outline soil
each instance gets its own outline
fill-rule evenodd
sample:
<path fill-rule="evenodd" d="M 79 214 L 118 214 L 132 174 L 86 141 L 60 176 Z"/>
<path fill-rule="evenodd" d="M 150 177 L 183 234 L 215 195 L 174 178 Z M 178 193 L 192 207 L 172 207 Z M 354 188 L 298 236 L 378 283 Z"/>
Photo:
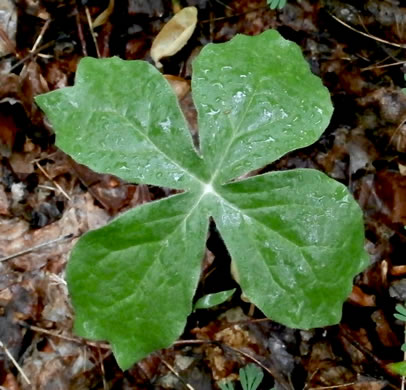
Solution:
<path fill-rule="evenodd" d="M 281 10 L 270 10 L 264 0 L 184 0 L 180 6 L 195 5 L 199 11 L 199 24 L 187 44 L 179 53 L 162 61 L 164 74 L 175 76 L 180 88 L 182 109 L 196 132 L 196 118 L 190 94 L 191 61 L 206 43 L 227 41 L 238 33 L 254 35 L 271 28 L 299 44 L 313 71 L 330 90 L 335 108 L 331 124 L 318 142 L 310 147 L 290 153 L 264 170 L 308 167 L 318 169 L 348 186 L 364 211 L 367 249 L 370 254 L 370 266 L 355 279 L 353 292 L 345 304 L 341 324 L 308 331 L 287 328 L 266 318 L 237 294 L 229 301 L 213 309 L 193 312 L 181 338 L 173 347 L 153 354 L 124 372 L 119 369 L 107 344 L 80 339 L 72 333 L 73 314 L 64 277 L 64 269 L 72 246 L 83 233 L 103 225 L 116 215 L 132 207 L 170 195 L 170 190 L 124 182 L 114 176 L 97 174 L 78 164 L 54 146 L 54 133 L 33 100 L 36 95 L 72 84 L 78 62 L 84 56 L 119 56 L 125 59 L 143 59 L 151 62 L 150 49 L 153 39 L 175 12 L 177 4 L 168 0 L 118 0 L 107 20 L 92 33 L 88 23 L 108 7 L 108 1 L 75 0 L 0 0 L 0 9 L 0 383 L 3 389 L 196 389 L 217 389 L 219 380 L 237 380 L 239 368 L 253 362 L 263 368 L 264 378 L 259 389 L 397 389 L 401 387 L 401 378 L 389 370 L 387 364 L 403 359 L 404 326 L 394 316 L 395 304 L 406 302 L 406 96 L 402 89 L 405 85 L 406 4 L 399 0 L 328 0 L 322 1 L 292 0 Z M 230 258 L 212 224 L 200 283 L 196 296 L 236 287 L 229 271 Z"/>

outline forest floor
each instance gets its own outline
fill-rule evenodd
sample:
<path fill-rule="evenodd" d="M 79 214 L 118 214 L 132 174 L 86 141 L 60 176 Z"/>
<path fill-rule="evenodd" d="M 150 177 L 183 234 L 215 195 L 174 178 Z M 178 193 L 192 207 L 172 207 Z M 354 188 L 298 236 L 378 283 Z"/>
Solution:
<path fill-rule="evenodd" d="M 73 315 L 64 278 L 64 269 L 72 246 L 83 233 L 107 223 L 114 216 L 130 208 L 169 195 L 165 189 L 124 182 L 111 175 L 99 175 L 76 163 L 54 146 L 54 134 L 33 99 L 36 95 L 72 84 L 79 59 L 87 55 L 151 61 L 150 50 L 153 39 L 173 14 L 173 3 L 168 0 L 118 0 L 108 20 L 92 33 L 88 22 L 108 7 L 108 1 L 0 0 L 0 276 L 0 383 L 3 389 L 190 389 L 201 390 L 218 388 L 217 380 L 238 380 L 238 369 L 254 361 L 265 373 L 260 389 L 389 389 L 400 389 L 400 377 L 390 372 L 386 364 L 403 359 L 404 327 L 394 317 L 395 305 L 406 301 L 406 99 L 404 92 L 406 65 L 406 10 L 398 0 L 326 1 L 292 0 L 281 10 L 270 10 L 264 0 L 181 0 L 181 6 L 194 5 L 199 9 L 199 25 L 188 43 L 178 54 L 163 61 L 163 73 L 176 76 L 182 92 L 181 104 L 192 129 L 196 127 L 196 115 L 190 95 L 191 62 L 206 43 L 228 41 L 237 33 L 254 35 L 271 28 L 277 29 L 284 37 L 299 44 L 313 71 L 330 91 L 335 108 L 333 119 L 321 139 L 312 146 L 288 154 L 266 169 L 314 168 L 347 185 L 364 211 L 367 249 L 370 254 L 371 265 L 356 278 L 352 294 L 345 304 L 341 323 L 327 328 L 304 331 L 287 328 L 266 318 L 235 294 L 231 300 L 213 309 L 197 311 L 191 315 L 181 341 L 169 349 L 157 352 L 124 372 L 119 369 L 107 344 L 82 340 L 72 333 Z M 230 258 L 213 226 L 197 296 L 236 287 L 229 271 Z"/>

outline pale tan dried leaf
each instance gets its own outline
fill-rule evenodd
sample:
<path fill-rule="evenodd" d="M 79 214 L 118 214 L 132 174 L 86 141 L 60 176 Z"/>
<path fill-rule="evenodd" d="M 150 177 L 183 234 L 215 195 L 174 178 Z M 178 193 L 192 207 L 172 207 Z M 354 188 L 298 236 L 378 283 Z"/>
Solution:
<path fill-rule="evenodd" d="M 162 29 L 153 42 L 151 49 L 151 56 L 158 68 L 162 68 L 162 64 L 158 61 L 165 57 L 168 57 L 173 55 L 183 48 L 193 33 L 197 23 L 197 8 L 193 6 L 184 8 L 172 18 L 169 21 Z"/>
<path fill-rule="evenodd" d="M 110 0 L 109 3 L 108 7 L 100 14 L 98 15 L 94 21 L 93 20 L 92 27 L 94 28 L 98 27 L 106 23 L 108 19 L 112 13 L 114 9 L 114 0 Z"/>
<path fill-rule="evenodd" d="M 398 164 L 399 171 L 402 176 L 406 176 L 406 165 L 403 165 L 399 163 Z"/>

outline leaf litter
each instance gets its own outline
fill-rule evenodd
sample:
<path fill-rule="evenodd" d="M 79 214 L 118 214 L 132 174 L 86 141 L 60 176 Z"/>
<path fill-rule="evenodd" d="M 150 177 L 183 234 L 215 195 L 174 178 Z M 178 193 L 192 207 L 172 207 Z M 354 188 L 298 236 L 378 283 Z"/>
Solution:
<path fill-rule="evenodd" d="M 403 359 L 399 344 L 390 338 L 386 346 L 380 340 L 388 331 L 387 326 L 402 340 L 403 330 L 392 318 L 395 304 L 406 298 L 401 289 L 405 273 L 396 274 L 404 265 L 405 233 L 402 222 L 402 186 L 397 185 L 399 166 L 405 164 L 402 146 L 402 124 L 381 111 L 380 106 L 388 105 L 375 92 L 380 88 L 387 93 L 399 93 L 404 84 L 401 66 L 378 68 L 380 60 L 390 63 L 392 57 L 402 60 L 402 53 L 369 40 L 357 39 L 344 27 L 329 20 L 324 5 L 303 0 L 299 3 L 290 0 L 283 11 L 268 11 L 262 2 L 228 1 L 227 8 L 217 3 L 199 2 L 202 25 L 196 43 L 203 44 L 208 40 L 227 41 L 236 33 L 256 33 L 271 27 L 279 27 L 287 38 L 297 40 L 301 45 L 315 72 L 320 74 L 334 97 L 336 112 L 329 130 L 316 145 L 290 154 L 272 165 L 279 169 L 298 167 L 318 167 L 350 186 L 363 207 L 366 220 L 367 246 L 372 254 L 373 264 L 356 282 L 362 293 L 374 297 L 379 310 L 384 310 L 386 326 L 381 315 L 371 316 L 371 305 L 347 303 L 341 325 L 325 329 L 298 332 L 261 319 L 260 313 L 255 312 L 253 317 L 240 318 L 242 328 L 255 336 L 256 343 L 247 352 L 269 366 L 269 356 L 281 356 L 282 362 L 276 361 L 273 372 L 282 388 L 308 388 L 353 383 L 345 388 L 367 389 L 397 388 L 400 379 L 385 371 L 385 363 Z M 5 321 L 1 329 L 13 329 L 14 335 L 10 334 L 0 340 L 10 349 L 30 379 L 37 378 L 38 371 L 33 371 L 31 361 L 45 370 L 61 344 L 63 368 L 58 371 L 58 363 L 49 364 L 51 375 L 42 375 L 41 386 L 62 384 L 62 388 L 98 388 L 102 387 L 100 359 L 103 359 L 106 379 L 109 388 L 138 388 L 149 385 L 165 388 L 157 382 L 170 371 L 161 362 L 163 358 L 176 369 L 184 380 L 196 389 L 213 388 L 211 366 L 207 364 L 212 353 L 226 356 L 227 366 L 224 375 L 238 374 L 238 368 L 249 362 L 247 357 L 223 347 L 219 352 L 209 341 L 196 346 L 188 342 L 154 355 L 122 375 L 104 349 L 100 356 L 94 346 L 73 343 L 68 349 L 57 337 L 33 331 L 17 322 L 13 313 L 40 328 L 71 335 L 71 312 L 67 313 L 64 321 L 55 322 L 42 319 L 43 302 L 46 296 L 34 281 L 36 276 L 52 287 L 56 279 L 43 276 L 52 267 L 52 247 L 46 249 L 51 261 L 45 265 L 39 255 L 33 257 L 33 265 L 21 264 L 22 270 L 7 263 L 0 264 L 1 272 L 0 310 Z M 0 170 L 3 193 L 1 200 L 6 214 L 2 214 L 1 230 L 2 248 L 6 253 L 49 240 L 64 229 L 59 226 L 51 236 L 46 226 L 30 228 L 30 215 L 22 210 L 27 198 L 21 197 L 27 187 L 27 196 L 36 204 L 48 203 L 55 193 L 51 190 L 45 199 L 36 194 L 37 176 L 14 171 L 9 162 L 9 157 L 3 157 Z M 355 16 L 345 20 L 360 28 L 359 19 L 373 33 L 393 41 L 401 37 L 401 21 L 396 14 L 404 15 L 405 9 L 388 3 L 389 13 L 381 7 L 381 2 L 370 0 L 367 7 L 343 1 L 327 2 L 328 10 L 338 17 Z M 86 187 L 71 167 L 67 167 L 70 177 L 64 179 L 78 204 L 77 214 L 97 221 L 83 224 L 79 231 L 85 231 L 90 224 L 105 223 L 117 207 L 110 209 L 87 193 Z M 24 31 L 38 29 L 44 21 L 40 17 L 48 12 L 61 22 L 48 38 L 55 38 L 64 29 L 76 38 L 78 22 L 67 14 L 68 4 L 58 10 L 49 2 L 40 2 L 38 8 L 22 9 L 19 23 L 30 14 L 31 23 L 21 25 Z M 192 315 L 183 338 L 191 341 L 196 338 L 190 329 L 201 329 L 206 340 L 213 340 L 220 323 L 227 327 L 228 321 L 218 317 L 227 310 L 239 306 L 247 314 L 250 305 L 240 301 L 237 293 L 231 301 L 200 316 Z M 226 290 L 235 286 L 222 272 L 227 256 L 213 226 L 210 233 L 211 250 L 215 259 L 203 274 L 205 282 L 199 294 L 214 292 L 222 284 Z M 43 76 L 50 86 L 57 84 L 51 78 L 51 68 L 62 69 L 70 83 L 81 50 L 78 46 L 74 51 L 56 59 L 36 58 Z M 38 122 L 30 103 L 20 91 L 20 68 L 12 74 L 2 75 L 0 86 L 1 96 L 19 102 L 29 121 Z M 45 128 L 18 126 L 21 133 L 37 146 L 45 156 L 52 153 L 50 134 Z M 24 386 L 24 381 L 3 353 L 0 380 L 3 386 L 13 388 Z M 159 1 L 148 2 L 148 20 L 157 31 L 163 23 L 158 18 L 164 14 L 169 18 L 172 10 Z M 182 76 L 188 53 L 183 53 L 184 57 L 167 59 L 164 72 Z M 63 243 L 56 257 L 54 273 L 63 279 L 63 269 L 71 243 Z M 151 26 L 143 32 L 124 32 L 128 45 L 145 40 L 152 42 Z M 168 195 L 157 189 L 142 190 L 142 198 L 156 199 Z M 112 38 L 110 45 L 113 54 L 123 53 L 123 43 Z M 28 38 L 34 34 L 24 34 L 17 49 L 23 50 L 32 46 Z M 176 356 L 187 356 L 192 362 L 188 367 L 175 365 Z M 45 49 L 45 54 L 54 55 L 65 43 L 59 39 L 53 48 Z M 18 143 L 13 145 L 11 155 L 30 153 Z M 140 23 L 136 12 L 129 10 L 126 23 Z M 273 386 L 272 378 L 265 373 L 263 385 L 267 389 Z M 394 22 L 388 27 L 377 15 L 392 17 Z M 85 26 L 84 10 L 79 8 L 79 25 Z M 90 53 L 93 49 L 92 42 L 86 31 L 85 42 Z M 106 8 L 95 6 L 91 10 L 93 18 Z M 356 127 L 359 135 L 354 148 L 352 133 Z M 183 388 L 184 384 L 178 380 L 171 388 Z M 133 10 L 140 6 L 137 1 L 129 1 Z M 362 67 L 374 67 L 366 72 L 357 72 Z M 42 299 L 27 301 L 28 294 Z M 33 236 L 34 231 L 38 232 L 33 242 L 25 238 Z M 383 331 L 377 338 L 377 323 Z M 68 366 L 71 377 L 63 374 Z M 69 209 L 66 205 L 59 218 Z M 227 18 L 215 21 L 210 12 L 217 18 Z M 365 96 L 375 96 L 366 101 Z"/>

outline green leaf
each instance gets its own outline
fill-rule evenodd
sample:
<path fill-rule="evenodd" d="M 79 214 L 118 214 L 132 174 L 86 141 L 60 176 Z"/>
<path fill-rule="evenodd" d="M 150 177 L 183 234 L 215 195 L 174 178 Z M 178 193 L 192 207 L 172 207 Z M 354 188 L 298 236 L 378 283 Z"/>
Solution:
<path fill-rule="evenodd" d="M 282 9 L 286 4 L 286 0 L 267 0 L 267 2 L 269 6 L 271 9 L 275 9 L 277 8 Z"/>
<path fill-rule="evenodd" d="M 362 213 L 345 187 L 320 172 L 308 169 L 297 169 L 290 171 L 274 172 L 227 185 L 221 188 L 214 219 L 236 266 L 244 294 L 270 318 L 292 327 L 311 328 L 337 323 L 341 317 L 342 303 L 351 291 L 353 277 L 367 265 L 368 260 L 363 248 L 363 228 Z"/>
<path fill-rule="evenodd" d="M 82 237 L 72 252 L 67 271 L 67 278 L 69 289 L 76 312 L 75 331 L 78 335 L 92 339 L 109 340 L 119 365 L 124 369 L 128 368 L 135 362 L 157 349 L 168 347 L 182 333 L 186 320 L 192 309 L 192 299 L 198 283 L 208 224 L 208 216 L 203 213 L 194 194 L 182 194 L 132 209 L 101 229 L 90 232 Z"/>
<path fill-rule="evenodd" d="M 288 152 L 314 143 L 320 136 L 328 124 L 332 113 L 332 107 L 328 91 L 322 85 L 320 80 L 309 71 L 309 67 L 297 45 L 284 39 L 273 29 L 255 37 L 238 35 L 229 42 L 219 45 L 210 44 L 205 46 L 193 64 L 192 93 L 198 112 L 200 142 L 203 156 L 217 182 L 222 183 L 274 161 Z"/>
<path fill-rule="evenodd" d="M 223 303 L 229 299 L 234 293 L 236 289 L 235 288 L 233 289 L 205 295 L 195 302 L 194 309 L 207 309 L 218 305 Z"/>
<path fill-rule="evenodd" d="M 406 376 L 406 361 L 402 361 L 402 362 L 393 363 L 388 365 L 389 369 L 395 373 L 400 375 L 402 376 Z"/>
<path fill-rule="evenodd" d="M 395 308 L 400 315 L 404 316 L 405 319 L 406 317 L 406 309 L 403 305 L 399 304 L 398 303 L 395 307 Z"/>
<path fill-rule="evenodd" d="M 234 390 L 235 388 L 233 383 L 229 381 L 223 382 L 225 381 L 220 381 L 216 383 L 219 385 L 219 386 L 221 390 Z"/>
<path fill-rule="evenodd" d="M 406 322 L 406 316 L 402 314 L 394 313 L 394 317 L 399 320 L 403 322 Z"/>
<path fill-rule="evenodd" d="M 243 390 L 256 390 L 260 384 L 262 380 L 264 375 L 262 371 L 259 367 L 254 364 L 249 364 L 243 368 L 239 371 L 240 376 L 240 380 Z"/>
<path fill-rule="evenodd" d="M 56 134 L 56 144 L 77 161 L 99 172 L 111 173 L 129 181 L 183 189 L 193 188 L 204 177 L 202 161 L 194 149 L 189 130 L 170 86 L 158 71 L 147 63 L 142 61 L 124 61 L 118 58 L 101 59 L 85 58 L 80 63 L 76 75 L 75 86 L 54 91 L 36 98 L 36 102 L 45 112 L 52 124 Z"/>
<path fill-rule="evenodd" d="M 188 129 L 175 97 L 166 81 L 152 66 L 140 61 L 123 61 L 116 58 L 98 60 L 86 58 L 80 62 L 74 86 L 38 97 L 37 102 L 46 113 L 56 132 L 57 145 L 77 160 L 100 172 L 109 172 L 128 180 L 181 189 L 187 192 L 160 201 L 138 207 L 120 216 L 106 226 L 83 236 L 72 252 L 67 271 L 68 285 L 76 315 L 75 331 L 83 337 L 109 340 L 120 365 L 123 369 L 157 349 L 167 347 L 181 334 L 192 307 L 193 296 L 198 282 L 209 218 L 213 216 L 237 267 L 244 294 L 271 318 L 289 326 L 304 328 L 332 324 L 339 320 L 342 302 L 349 293 L 352 277 L 368 263 L 363 247 L 363 229 L 360 209 L 345 188 L 319 172 L 303 170 L 272 173 L 233 183 L 228 182 L 251 170 L 260 168 L 292 150 L 313 143 L 328 124 L 332 111 L 328 92 L 311 72 L 297 45 L 285 40 L 274 30 L 254 37 L 238 36 L 228 43 L 206 46 L 194 63 L 193 96 L 198 112 L 202 158 L 194 148 Z"/>

